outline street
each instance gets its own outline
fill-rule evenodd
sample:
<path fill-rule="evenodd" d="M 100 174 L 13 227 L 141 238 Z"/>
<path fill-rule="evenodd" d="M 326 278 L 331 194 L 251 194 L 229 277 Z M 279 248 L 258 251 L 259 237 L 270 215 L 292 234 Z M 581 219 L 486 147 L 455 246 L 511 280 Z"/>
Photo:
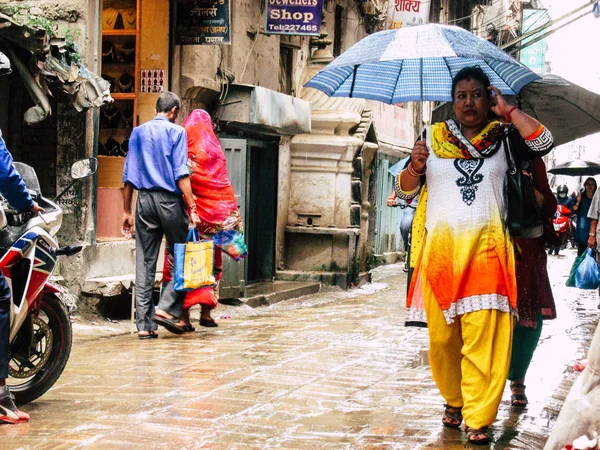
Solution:
<path fill-rule="evenodd" d="M 30 424 L 0 426 L 2 449 L 162 449 L 376 449 L 460 449 L 466 444 L 464 432 L 441 427 L 443 402 L 433 382 L 427 364 L 427 330 L 403 327 L 405 279 L 401 263 L 375 269 L 372 284 L 348 292 L 328 291 L 254 310 L 242 306 L 228 318 L 220 318 L 219 308 L 215 314 L 220 326 L 215 329 L 204 328 L 178 338 L 161 329 L 159 340 L 138 341 L 133 333 L 105 337 L 75 336 L 72 356 L 62 377 L 51 391 L 23 409 L 32 415 Z M 576 361 L 584 358 L 599 317 L 597 291 L 581 291 L 563 286 L 575 254 L 570 249 L 550 258 L 550 275 L 560 318 L 546 324 L 526 382 L 530 404 L 524 412 L 510 409 L 510 390 L 506 389 L 496 423 L 492 428 L 496 449 L 542 449 L 566 394 L 577 375 L 568 369 Z"/>

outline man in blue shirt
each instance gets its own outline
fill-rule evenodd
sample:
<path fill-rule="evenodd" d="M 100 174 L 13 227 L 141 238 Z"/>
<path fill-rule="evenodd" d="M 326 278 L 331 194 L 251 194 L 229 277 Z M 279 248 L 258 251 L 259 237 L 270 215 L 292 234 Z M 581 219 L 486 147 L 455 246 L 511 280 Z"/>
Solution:
<path fill-rule="evenodd" d="M 135 297 L 138 334 L 138 339 L 149 339 L 157 337 L 156 331 L 158 323 L 177 335 L 185 332 L 179 321 L 182 310 L 185 293 L 173 291 L 172 282 L 167 283 L 155 312 L 152 296 L 159 250 L 164 235 L 171 252 L 175 243 L 185 242 L 189 226 L 198 228 L 200 224 L 190 183 L 187 162 L 187 137 L 184 129 L 174 123 L 180 110 L 180 99 L 171 91 L 160 95 L 156 105 L 156 116 L 153 120 L 135 128 L 131 135 L 123 173 L 124 191 L 123 235 L 131 239 L 133 226 L 132 205 L 133 189 L 138 191 L 135 220 L 136 240 L 136 288 Z M 186 209 L 186 203 L 190 208 L 189 223 Z"/>
<path fill-rule="evenodd" d="M 8 423 L 12 424 L 25 422 L 29 421 L 29 415 L 17 409 L 14 403 L 14 398 L 6 385 L 6 380 L 8 376 L 10 323 L 11 292 L 2 271 L 0 271 L 0 423 Z M 21 177 L 14 167 L 12 158 L 6 147 L 5 143 L 0 134 L 0 192 L 4 197 L 14 208 L 24 211 L 30 211 L 36 214 L 44 211 L 32 199 Z"/>

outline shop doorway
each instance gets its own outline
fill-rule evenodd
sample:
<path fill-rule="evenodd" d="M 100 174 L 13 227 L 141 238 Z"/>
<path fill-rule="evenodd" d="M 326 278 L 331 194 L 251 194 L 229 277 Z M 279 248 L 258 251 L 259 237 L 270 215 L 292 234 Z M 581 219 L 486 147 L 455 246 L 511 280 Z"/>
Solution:
<path fill-rule="evenodd" d="M 278 144 L 251 139 L 224 138 L 220 139 L 227 161 L 227 168 L 244 222 L 245 235 L 249 253 L 246 259 L 238 263 L 227 257 L 223 258 L 224 271 L 219 290 L 220 298 L 236 298 L 244 296 L 245 285 L 263 281 L 273 281 L 275 273 L 276 209 L 277 201 Z"/>
<path fill-rule="evenodd" d="M 277 202 L 278 145 L 250 139 L 248 143 L 249 152 L 248 183 L 249 196 L 247 202 L 246 227 L 248 249 L 247 266 L 248 283 L 267 281 L 274 281 L 275 271 L 276 216 Z"/>

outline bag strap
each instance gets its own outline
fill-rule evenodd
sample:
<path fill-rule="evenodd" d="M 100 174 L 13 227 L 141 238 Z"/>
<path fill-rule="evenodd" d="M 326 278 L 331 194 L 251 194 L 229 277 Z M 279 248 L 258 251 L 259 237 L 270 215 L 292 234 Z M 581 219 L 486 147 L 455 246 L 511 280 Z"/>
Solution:
<path fill-rule="evenodd" d="M 516 163 L 512 151 L 510 143 L 510 138 L 507 130 L 505 130 L 503 138 L 503 145 L 510 174 L 514 176 L 517 172 Z"/>
<path fill-rule="evenodd" d="M 197 241 L 197 232 L 194 228 L 190 228 L 186 239 L 186 243 L 193 241 L 193 243 L 196 243 Z"/>

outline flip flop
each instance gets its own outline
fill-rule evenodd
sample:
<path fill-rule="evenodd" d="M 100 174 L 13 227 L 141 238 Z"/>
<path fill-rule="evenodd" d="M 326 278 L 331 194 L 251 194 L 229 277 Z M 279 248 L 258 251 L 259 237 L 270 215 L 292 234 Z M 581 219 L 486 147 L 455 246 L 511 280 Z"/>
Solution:
<path fill-rule="evenodd" d="M 200 319 L 199 324 L 204 327 L 218 327 L 218 324 L 212 319 Z"/>
<path fill-rule="evenodd" d="M 152 339 L 153 337 L 152 332 L 147 333 L 149 334 L 139 334 L 138 332 L 138 339 L 141 340 L 145 340 Z"/>
<path fill-rule="evenodd" d="M 157 324 L 162 326 L 172 333 L 180 335 L 184 333 L 184 329 L 177 324 L 178 319 L 173 317 L 174 318 L 167 318 L 159 316 L 155 316 L 152 320 Z"/>

